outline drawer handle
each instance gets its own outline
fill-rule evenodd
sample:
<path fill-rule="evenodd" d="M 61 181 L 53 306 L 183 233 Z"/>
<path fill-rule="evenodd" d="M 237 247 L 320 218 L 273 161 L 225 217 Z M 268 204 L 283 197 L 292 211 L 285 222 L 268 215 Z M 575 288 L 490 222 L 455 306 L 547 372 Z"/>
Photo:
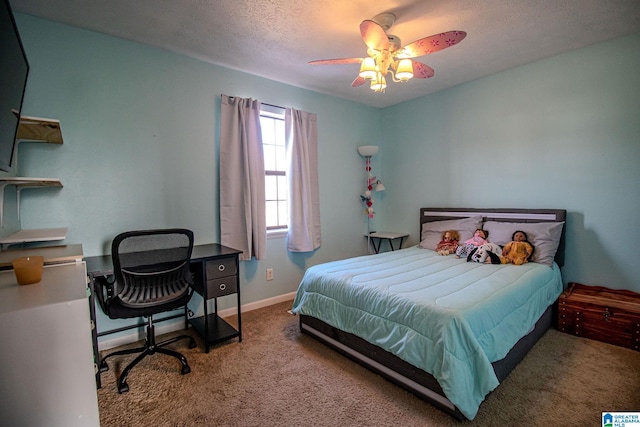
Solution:
<path fill-rule="evenodd" d="M 222 272 L 225 270 L 225 266 L 226 265 L 222 264 L 218 266 L 218 269 L 221 273 Z"/>
<path fill-rule="evenodd" d="M 226 284 L 222 283 L 221 285 L 220 283 L 219 289 L 222 291 L 224 291 L 226 288 L 227 287 Z"/>
<path fill-rule="evenodd" d="M 610 319 L 612 314 L 607 307 L 605 310 L 603 314 L 603 317 L 606 322 L 610 322 Z"/>

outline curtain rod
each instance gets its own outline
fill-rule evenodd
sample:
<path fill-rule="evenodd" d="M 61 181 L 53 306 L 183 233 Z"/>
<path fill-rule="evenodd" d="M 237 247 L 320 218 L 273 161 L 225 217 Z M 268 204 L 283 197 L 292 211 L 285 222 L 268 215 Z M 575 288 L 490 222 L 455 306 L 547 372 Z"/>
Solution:
<path fill-rule="evenodd" d="M 284 107 L 272 104 L 261 102 L 259 102 L 263 105 L 269 106 L 275 108 L 277 108 L 285 110 L 287 108 L 285 107 Z M 236 97 L 235 96 L 231 96 L 223 94 L 220 95 L 223 96 L 227 96 L 232 99 Z"/>

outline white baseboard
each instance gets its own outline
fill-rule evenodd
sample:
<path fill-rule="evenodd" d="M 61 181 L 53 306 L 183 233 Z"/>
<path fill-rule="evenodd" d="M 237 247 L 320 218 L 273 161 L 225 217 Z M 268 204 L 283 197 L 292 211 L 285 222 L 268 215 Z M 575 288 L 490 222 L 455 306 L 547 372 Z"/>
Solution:
<path fill-rule="evenodd" d="M 98 345 L 100 351 L 106 350 L 123 345 L 135 342 L 145 338 L 144 328 L 139 328 L 139 330 L 134 330 L 129 334 L 116 337 L 108 340 L 100 341 Z M 288 301 L 292 301 L 295 296 L 295 292 L 285 294 L 246 304 L 241 306 L 241 313 L 243 313 Z M 156 335 L 160 335 L 178 330 L 184 329 L 182 320 L 165 324 L 155 324 Z M 237 308 L 234 307 L 218 311 L 218 315 L 223 318 L 235 315 L 237 314 Z"/>

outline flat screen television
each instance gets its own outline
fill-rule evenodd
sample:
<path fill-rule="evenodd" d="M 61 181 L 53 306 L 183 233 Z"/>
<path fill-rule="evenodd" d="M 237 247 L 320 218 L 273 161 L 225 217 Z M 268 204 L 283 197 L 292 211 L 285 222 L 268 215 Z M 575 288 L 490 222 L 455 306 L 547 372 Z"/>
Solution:
<path fill-rule="evenodd" d="M 7 172 L 11 171 L 16 143 L 16 138 L 29 69 L 29 66 L 16 23 L 8 0 L 0 0 L 0 170 Z"/>

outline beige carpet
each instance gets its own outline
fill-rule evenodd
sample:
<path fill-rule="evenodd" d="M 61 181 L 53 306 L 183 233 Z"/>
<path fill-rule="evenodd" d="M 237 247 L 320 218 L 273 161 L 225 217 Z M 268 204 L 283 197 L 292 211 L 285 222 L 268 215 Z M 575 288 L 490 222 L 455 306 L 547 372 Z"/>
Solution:
<path fill-rule="evenodd" d="M 188 349 L 184 341 L 172 346 L 186 356 L 193 372 L 181 377 L 178 361 L 159 354 L 149 357 L 132 371 L 128 380 L 130 392 L 120 395 L 116 391 L 115 376 L 134 356 L 118 357 L 111 362 L 111 370 L 102 375 L 103 386 L 98 392 L 101 426 L 466 426 L 600 426 L 602 411 L 640 411 L 640 353 L 550 330 L 502 384 L 485 399 L 475 420 L 458 422 L 426 403 L 299 332 L 298 318 L 287 313 L 291 303 L 284 303 L 245 313 L 243 317 L 243 342 L 231 341 L 213 348 L 208 355 L 202 352 L 202 343 L 198 337 L 199 348 Z"/>

